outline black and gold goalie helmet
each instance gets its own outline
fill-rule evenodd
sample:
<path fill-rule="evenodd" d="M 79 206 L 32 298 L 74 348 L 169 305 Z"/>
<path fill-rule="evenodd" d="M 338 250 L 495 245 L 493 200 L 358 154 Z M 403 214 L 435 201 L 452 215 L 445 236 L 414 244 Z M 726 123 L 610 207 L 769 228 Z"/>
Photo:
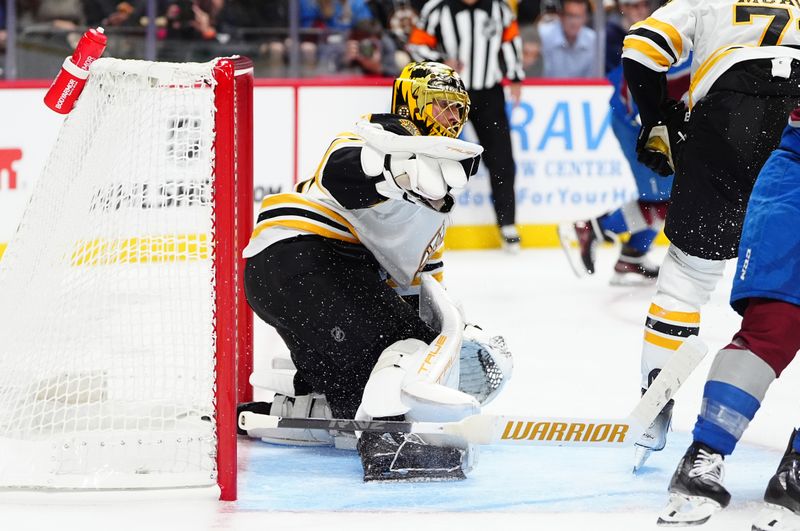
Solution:
<path fill-rule="evenodd" d="M 445 64 L 429 61 L 408 63 L 394 83 L 392 102 L 392 112 L 410 120 L 426 135 L 441 136 L 456 138 L 467 120 L 470 104 L 470 99 L 463 82 L 457 72 Z"/>

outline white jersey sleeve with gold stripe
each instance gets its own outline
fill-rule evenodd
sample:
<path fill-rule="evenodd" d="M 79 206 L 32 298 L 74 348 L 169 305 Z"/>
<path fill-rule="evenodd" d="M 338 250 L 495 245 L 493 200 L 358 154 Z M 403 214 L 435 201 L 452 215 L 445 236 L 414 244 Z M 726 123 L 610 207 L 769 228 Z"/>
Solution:
<path fill-rule="evenodd" d="M 360 165 L 360 152 L 365 142 L 356 135 L 345 133 L 337 137 L 332 143 L 316 171 L 314 178 L 298 185 L 297 191 L 272 195 L 263 199 L 251 240 L 243 253 L 244 258 L 254 256 L 276 242 L 300 235 L 315 235 L 364 246 L 370 251 L 403 294 L 416 292 L 419 274 L 424 271 L 441 278 L 441 249 L 448 216 L 412 202 L 399 199 L 388 199 L 375 191 L 375 181 L 383 177 L 365 175 Z"/>
<path fill-rule="evenodd" d="M 657 10 L 647 19 L 633 26 L 624 41 L 623 58 L 634 60 L 655 71 L 666 72 L 670 66 L 687 58 L 690 51 L 694 50 L 689 96 L 690 107 L 700 100 L 709 90 L 717 78 L 735 64 L 746 60 L 781 57 L 800 58 L 800 0 L 672 0 Z"/>

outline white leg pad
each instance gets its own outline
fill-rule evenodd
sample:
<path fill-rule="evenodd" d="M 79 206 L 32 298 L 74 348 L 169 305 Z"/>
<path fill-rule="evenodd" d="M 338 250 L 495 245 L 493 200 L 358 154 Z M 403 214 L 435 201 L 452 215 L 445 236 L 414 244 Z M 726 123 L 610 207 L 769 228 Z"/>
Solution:
<path fill-rule="evenodd" d="M 270 359 L 269 367 L 258 372 L 253 372 L 249 378 L 249 382 L 253 387 L 276 393 L 293 397 L 296 396 L 294 385 L 294 377 L 296 372 L 296 368 L 289 357 L 276 356 Z"/>

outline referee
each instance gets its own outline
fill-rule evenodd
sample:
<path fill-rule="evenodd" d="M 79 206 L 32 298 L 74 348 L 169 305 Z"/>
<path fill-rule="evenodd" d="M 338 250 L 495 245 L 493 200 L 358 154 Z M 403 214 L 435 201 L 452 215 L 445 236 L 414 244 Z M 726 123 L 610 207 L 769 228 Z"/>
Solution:
<path fill-rule="evenodd" d="M 485 149 L 483 159 L 489 171 L 494 208 L 504 248 L 511 252 L 519 251 L 520 237 L 515 225 L 515 196 L 514 189 L 515 171 L 504 92 L 501 83 L 504 76 L 511 80 L 510 93 L 514 105 L 519 104 L 523 74 L 521 56 L 522 44 L 515 15 L 506 0 L 429 0 L 422 8 L 419 21 L 409 37 L 408 50 L 414 60 L 430 60 L 446 63 L 459 72 L 469 92 L 471 103 L 469 118 L 475 129 L 480 143 Z"/>

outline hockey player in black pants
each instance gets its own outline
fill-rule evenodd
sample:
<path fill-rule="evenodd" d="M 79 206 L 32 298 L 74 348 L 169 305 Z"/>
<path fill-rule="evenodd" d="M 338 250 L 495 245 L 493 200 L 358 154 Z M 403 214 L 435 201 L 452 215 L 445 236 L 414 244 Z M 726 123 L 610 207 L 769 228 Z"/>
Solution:
<path fill-rule="evenodd" d="M 800 107 L 791 113 L 780 143 L 761 170 L 750 197 L 742 231 L 737 268 L 731 293 L 731 307 L 742 315 L 741 327 L 729 344 L 719 351 L 709 372 L 703 392 L 702 407 L 693 431 L 693 441 L 679 465 L 669 485 L 670 502 L 658 521 L 663 525 L 689 525 L 703 523 L 715 512 L 728 506 L 731 496 L 723 485 L 724 459 L 733 453 L 738 442 L 760 408 L 769 388 L 795 358 L 800 346 L 800 255 L 797 251 L 799 239 L 795 231 L 784 230 L 795 222 L 800 212 Z M 767 507 L 755 522 L 754 529 L 765 531 L 787 531 L 800 529 L 800 438 L 795 430 L 775 475 L 770 481 L 764 497 Z"/>
<path fill-rule="evenodd" d="M 641 361 L 641 388 L 647 388 L 652 377 L 689 336 L 700 333 L 700 312 L 723 275 L 726 260 L 736 257 L 748 200 L 761 167 L 779 143 L 786 117 L 800 102 L 800 31 L 795 22 L 800 16 L 800 9 L 795 3 L 735 2 L 728 0 L 673 0 L 660 7 L 647 19 L 633 26 L 624 41 L 623 67 L 628 86 L 639 110 L 642 125 L 637 143 L 638 160 L 663 176 L 675 172 L 670 205 L 665 222 L 665 233 L 671 243 L 657 278 L 657 291 L 646 315 Z M 666 73 L 671 66 L 684 60 L 693 52 L 688 104 L 691 114 L 683 132 L 671 130 L 667 116 Z M 652 452 L 664 448 L 672 410 L 671 402 L 637 445 L 635 468 L 641 466 Z M 680 151 L 674 149 L 678 135 L 682 139 Z"/>
<path fill-rule="evenodd" d="M 455 421 L 474 413 L 497 393 L 512 368 L 502 340 L 484 338 L 475 327 L 464 328 L 460 318 L 457 333 L 444 333 L 434 317 L 455 308 L 436 281 L 442 276 L 442 247 L 448 214 L 455 203 L 451 191 L 463 187 L 476 170 L 482 147 L 456 139 L 469 113 L 470 99 L 458 74 L 446 65 L 432 62 L 409 63 L 394 84 L 391 114 L 373 114 L 359 121 L 351 132 L 339 134 L 332 142 L 313 177 L 297 186 L 296 191 L 265 197 L 250 242 L 246 249 L 245 288 L 248 302 L 258 316 L 275 328 L 290 350 L 291 359 L 272 367 L 263 386 L 278 393 L 270 404 L 245 404 L 240 407 L 286 417 L 383 418 L 429 421 Z M 366 481 L 440 480 L 461 479 L 472 466 L 474 451 L 463 441 L 413 435 L 363 433 L 357 442 Z M 248 434 L 278 443 L 352 445 L 353 436 L 308 430 L 254 430 Z M 419 309 L 421 281 L 430 286 Z"/>

